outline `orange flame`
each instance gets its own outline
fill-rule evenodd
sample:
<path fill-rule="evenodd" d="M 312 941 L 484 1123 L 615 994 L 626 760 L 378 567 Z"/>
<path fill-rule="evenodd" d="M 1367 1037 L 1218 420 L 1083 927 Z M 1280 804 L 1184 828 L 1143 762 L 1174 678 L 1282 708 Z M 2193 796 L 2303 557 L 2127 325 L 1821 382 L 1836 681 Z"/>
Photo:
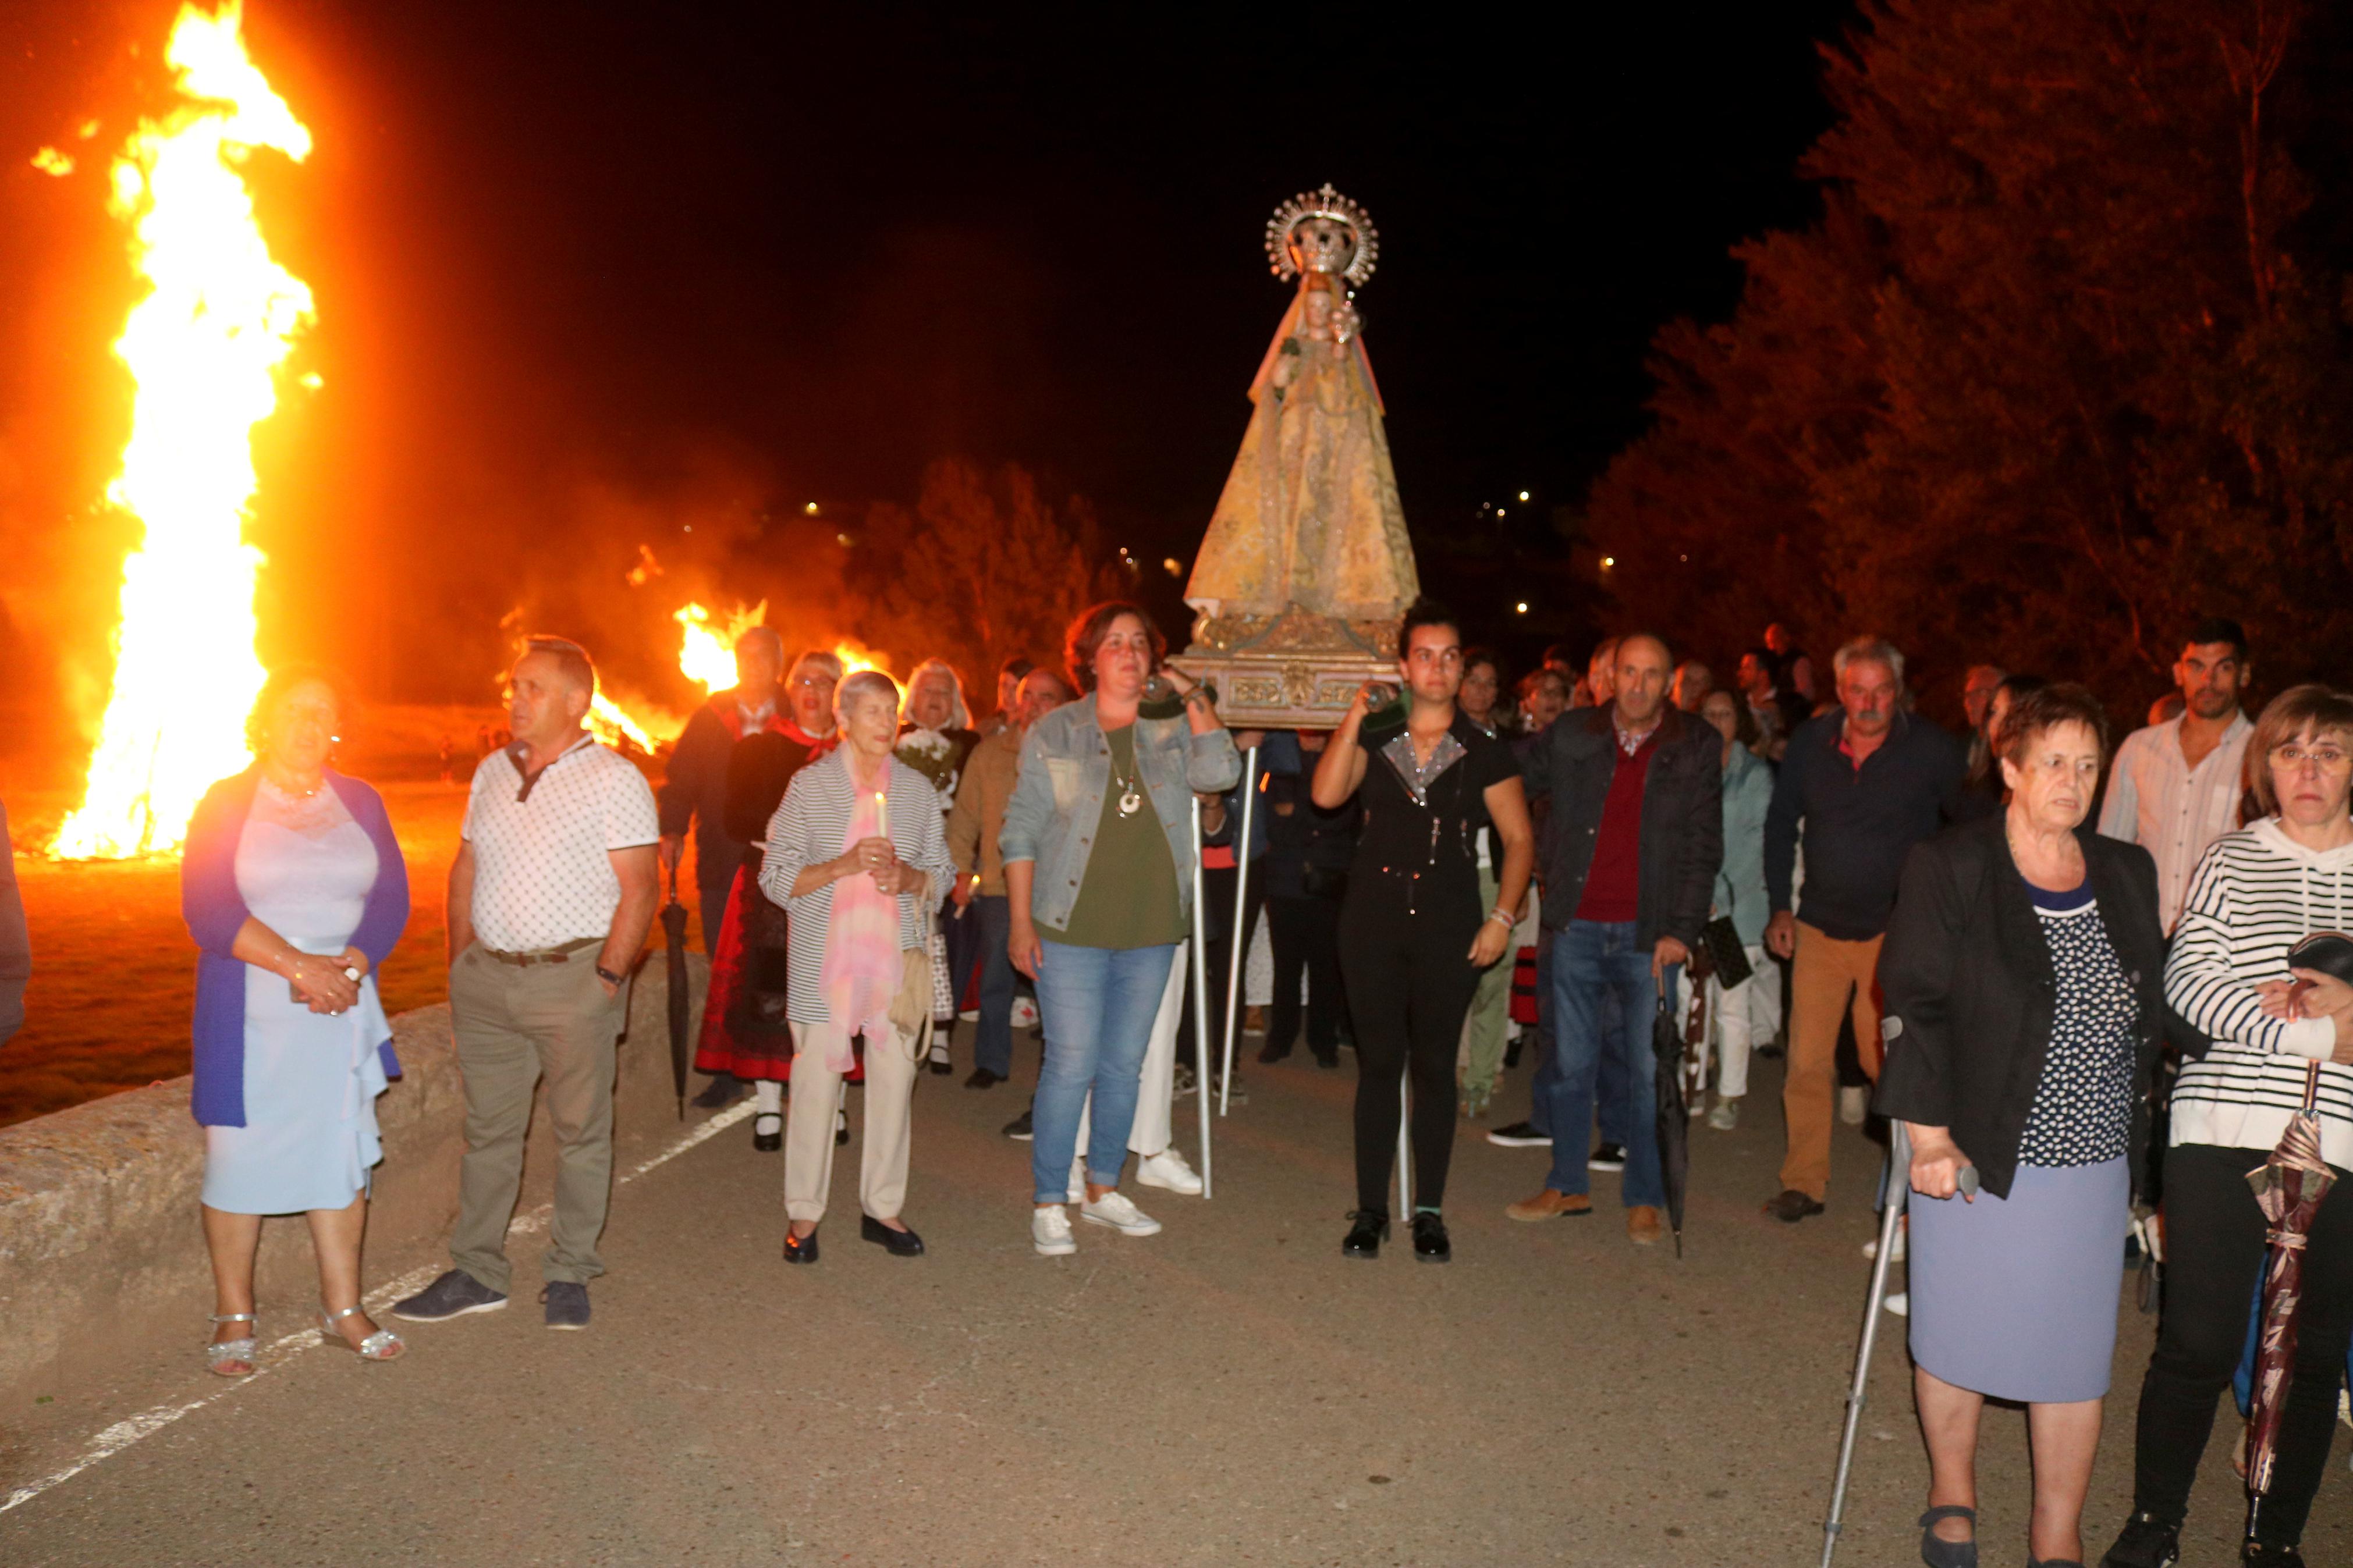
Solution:
<path fill-rule="evenodd" d="M 866 669 L 872 669 L 889 673 L 889 659 L 887 654 L 869 648 L 856 639 L 844 637 L 837 642 L 832 651 L 842 663 L 844 678 Z"/>
<path fill-rule="evenodd" d="M 710 612 L 698 603 L 690 602 L 672 616 L 682 630 L 679 665 L 681 672 L 711 691 L 723 690 L 736 684 L 733 648 L 740 637 L 764 622 L 767 605 L 765 599 L 749 609 L 740 609 L 715 625 Z"/>
<path fill-rule="evenodd" d="M 310 289 L 270 257 L 238 167 L 259 148 L 273 148 L 300 162 L 311 152 L 311 136 L 245 53 L 239 0 L 227 0 L 213 16 L 183 5 L 166 51 L 185 102 L 161 123 L 143 120 L 112 167 L 112 213 L 132 226 L 132 260 L 150 285 L 114 346 L 135 383 L 132 433 L 108 500 L 144 521 L 143 541 L 124 563 L 113 687 L 79 807 L 61 826 L 50 853 L 66 858 L 121 858 L 176 850 L 195 802 L 208 784 L 247 764 L 241 723 L 265 677 L 255 653 L 254 584 L 263 556 L 242 537 L 256 483 L 249 432 L 276 408 L 275 370 L 313 313 Z"/>

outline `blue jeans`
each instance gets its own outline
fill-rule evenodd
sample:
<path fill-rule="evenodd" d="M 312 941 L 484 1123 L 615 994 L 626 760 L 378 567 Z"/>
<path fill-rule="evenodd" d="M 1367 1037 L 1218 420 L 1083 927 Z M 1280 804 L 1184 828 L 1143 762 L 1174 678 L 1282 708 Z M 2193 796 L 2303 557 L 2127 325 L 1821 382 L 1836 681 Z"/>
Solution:
<path fill-rule="evenodd" d="M 1010 1015 L 1015 994 L 1016 973 L 1009 961 L 1009 898 L 984 894 L 974 897 L 966 917 L 979 921 L 981 979 L 978 1019 L 976 1038 L 976 1066 L 1009 1079 L 1012 1068 L 1012 1036 Z"/>
<path fill-rule="evenodd" d="M 1664 1194 L 1655 1130 L 1655 1089 L 1648 1043 L 1659 994 L 1651 972 L 1651 954 L 1637 943 L 1635 923 L 1577 921 L 1554 935 L 1553 993 L 1556 1073 L 1547 1087 L 1555 1156 L 1546 1186 L 1566 1194 L 1585 1194 L 1589 1188 L 1588 1134 L 1592 1125 L 1598 1069 L 1604 1052 L 1621 1052 L 1627 1085 L 1626 1169 L 1621 1182 L 1624 1205 L 1663 1206 Z M 1615 1019 L 1609 1018 L 1606 1002 L 1616 1001 Z"/>
<path fill-rule="evenodd" d="M 1039 1085 L 1033 1102 L 1033 1179 L 1037 1204 L 1065 1203 L 1082 1111 L 1093 1096 L 1086 1172 L 1089 1181 L 1106 1187 L 1117 1184 L 1125 1159 L 1139 1093 L 1140 1072 L 1175 956 L 1174 943 L 1120 951 L 1068 945 L 1046 939 L 1036 984 L 1045 1042 Z"/>

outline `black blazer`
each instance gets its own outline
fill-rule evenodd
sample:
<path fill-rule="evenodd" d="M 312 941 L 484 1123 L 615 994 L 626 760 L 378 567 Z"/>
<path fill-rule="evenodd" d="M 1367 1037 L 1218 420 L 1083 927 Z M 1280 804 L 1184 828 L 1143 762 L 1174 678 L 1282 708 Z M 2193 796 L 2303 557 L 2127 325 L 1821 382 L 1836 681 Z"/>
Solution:
<path fill-rule="evenodd" d="M 1950 828 L 1910 850 L 1878 964 L 1886 1052 L 1873 1108 L 1883 1115 L 1925 1125 L 1942 1125 L 1978 1171 L 1984 1190 L 2006 1198 L 2018 1163 L 2018 1149 L 2043 1069 L 2052 1024 L 2056 982 L 2045 933 L 2007 845 L 2005 814 Z M 2164 940 L 2159 922 L 2154 862 L 2146 848 L 2077 829 L 2098 909 L 2122 967 L 2139 996 L 2130 1170 L 2139 1173 L 2149 1125 L 2149 1089 L 2161 1043 Z"/>
<path fill-rule="evenodd" d="M 1639 832 L 1637 944 L 1648 950 L 1662 936 L 1672 936 L 1695 950 L 1705 927 L 1723 852 L 1721 736 L 1710 726 L 1669 706 L 1644 780 Z M 1549 800 L 1549 816 L 1541 846 L 1544 925 L 1567 930 L 1582 898 L 1619 753 L 1610 706 L 1564 712 L 1522 755 L 1522 770 L 1531 798 Z"/>

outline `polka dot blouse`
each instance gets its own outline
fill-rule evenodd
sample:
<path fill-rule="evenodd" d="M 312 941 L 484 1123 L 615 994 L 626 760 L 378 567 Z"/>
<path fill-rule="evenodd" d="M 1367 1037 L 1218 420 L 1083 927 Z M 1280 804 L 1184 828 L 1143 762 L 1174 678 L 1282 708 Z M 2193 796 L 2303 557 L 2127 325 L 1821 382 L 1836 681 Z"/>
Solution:
<path fill-rule="evenodd" d="M 2088 882 L 2061 894 L 2029 886 L 2052 955 L 2056 985 L 2051 1038 L 2037 1090 L 2020 1144 L 2020 1163 L 2048 1168 L 2094 1164 L 2126 1156 L 2129 1147 L 2137 1000 L 2115 951 Z"/>

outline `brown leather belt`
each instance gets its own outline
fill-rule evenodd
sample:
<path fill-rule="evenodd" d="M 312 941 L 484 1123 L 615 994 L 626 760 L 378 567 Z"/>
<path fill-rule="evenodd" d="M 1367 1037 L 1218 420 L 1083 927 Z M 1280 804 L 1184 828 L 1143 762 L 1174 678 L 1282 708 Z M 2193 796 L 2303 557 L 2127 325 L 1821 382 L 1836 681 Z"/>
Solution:
<path fill-rule="evenodd" d="M 556 948 L 514 952 L 504 952 L 482 946 L 481 951 L 494 961 L 522 969 L 540 964 L 562 964 L 586 951 L 601 947 L 605 938 L 590 937 Z"/>

